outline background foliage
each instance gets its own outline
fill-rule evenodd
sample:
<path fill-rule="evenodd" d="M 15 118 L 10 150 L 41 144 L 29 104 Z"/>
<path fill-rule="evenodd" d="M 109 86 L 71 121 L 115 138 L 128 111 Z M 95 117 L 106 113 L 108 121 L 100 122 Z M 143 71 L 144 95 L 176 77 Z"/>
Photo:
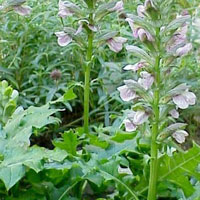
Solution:
<path fill-rule="evenodd" d="M 59 3 L 55 0 L 28 0 L 27 4 L 32 7 L 31 15 L 27 17 L 22 17 L 13 12 L 9 12 L 0 16 L 0 79 L 8 81 L 0 83 L 0 121 L 1 125 L 0 134 L 0 198 L 8 200 L 76 200 L 80 199 L 115 200 L 123 199 L 127 200 L 134 199 L 133 187 L 140 199 L 144 199 L 147 191 L 148 163 L 149 157 L 143 153 L 149 154 L 150 144 L 148 139 L 142 139 L 135 133 L 124 132 L 120 128 L 123 117 L 121 110 L 125 110 L 129 107 L 129 103 L 124 104 L 120 98 L 116 88 L 121 85 L 124 78 L 132 77 L 131 73 L 123 71 L 122 67 L 128 63 L 135 63 L 137 59 L 128 55 L 124 49 L 118 55 L 110 51 L 108 47 L 104 45 L 95 50 L 95 64 L 92 70 L 91 84 L 90 119 L 92 125 L 91 134 L 86 138 L 82 128 L 83 98 L 83 83 L 84 79 L 83 66 L 84 59 L 82 49 L 75 44 L 71 44 L 66 48 L 60 48 L 57 44 L 57 39 L 54 33 L 62 28 L 63 24 L 57 14 Z M 159 186 L 159 199 L 198 200 L 200 195 L 199 156 L 200 149 L 194 142 L 200 145 L 200 126 L 199 101 L 197 104 L 181 114 L 180 121 L 189 124 L 187 128 L 190 136 L 186 144 L 179 146 L 179 150 L 192 148 L 185 153 L 171 156 L 167 155 L 160 158 L 163 164 L 158 179 L 163 181 Z M 178 60 L 178 66 L 175 70 L 173 79 L 188 83 L 192 85 L 192 89 L 199 98 L 200 94 L 200 61 L 199 49 L 200 37 L 200 6 L 198 0 L 176 0 L 179 6 L 173 8 L 178 12 L 186 7 L 193 15 L 188 36 L 194 47 L 191 54 Z M 130 33 L 128 25 L 124 21 L 124 16 L 114 13 L 106 17 L 103 27 L 115 31 L 119 31 L 121 36 L 128 38 L 129 43 L 137 44 Z M 135 12 L 137 7 L 142 1 L 125 0 L 125 12 L 130 13 Z M 51 73 L 56 69 L 61 71 L 61 78 L 56 81 L 51 78 Z M 65 25 L 71 24 L 72 19 L 68 18 Z M 181 171 L 184 167 L 186 174 Z M 170 165 L 170 170 L 166 167 Z M 11 95 L 14 91 L 15 95 Z"/>

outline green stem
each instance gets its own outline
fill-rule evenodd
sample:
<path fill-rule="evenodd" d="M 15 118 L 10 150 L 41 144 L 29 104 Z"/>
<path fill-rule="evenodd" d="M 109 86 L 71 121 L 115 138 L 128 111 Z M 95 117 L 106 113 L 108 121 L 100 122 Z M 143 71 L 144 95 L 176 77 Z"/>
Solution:
<path fill-rule="evenodd" d="M 155 76 L 156 88 L 154 94 L 154 104 L 153 108 L 154 114 L 154 118 L 152 128 L 151 147 L 151 152 L 150 171 L 149 190 L 148 193 L 148 200 L 156 200 L 157 183 L 158 169 L 158 146 L 156 141 L 159 130 L 159 120 L 160 116 L 159 111 L 160 91 L 160 56 L 157 56 L 155 65 L 155 69 L 156 77 Z"/>
<path fill-rule="evenodd" d="M 86 61 L 87 59 L 87 64 L 85 68 L 85 78 L 84 95 L 84 130 L 87 135 L 89 132 L 89 104 L 90 86 L 90 74 L 92 61 L 93 49 L 93 32 L 90 30 L 88 30 L 88 43 L 87 52 L 87 56 Z M 90 22 L 92 21 L 93 15 L 91 12 L 89 19 L 90 17 Z"/>

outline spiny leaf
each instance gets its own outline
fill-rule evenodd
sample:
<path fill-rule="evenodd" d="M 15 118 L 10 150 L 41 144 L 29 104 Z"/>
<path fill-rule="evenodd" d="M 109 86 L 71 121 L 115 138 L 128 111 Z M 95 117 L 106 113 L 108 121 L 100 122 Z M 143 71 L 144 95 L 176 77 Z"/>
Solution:
<path fill-rule="evenodd" d="M 86 149 L 90 152 L 96 153 L 98 157 L 98 159 L 110 159 L 113 155 L 117 155 L 125 151 L 136 151 L 136 146 L 137 146 L 135 137 L 131 140 L 128 140 L 122 143 L 112 142 L 110 144 L 108 148 L 106 149 L 101 149 L 101 148 L 90 145 L 86 146 Z"/>
<path fill-rule="evenodd" d="M 64 132 L 63 136 L 62 134 L 63 140 L 64 141 L 61 141 L 55 140 L 53 143 L 55 146 L 61 149 L 65 150 L 69 153 L 73 155 L 76 155 L 76 150 L 78 143 L 77 137 L 75 133 L 74 134 L 73 130 L 69 130 L 69 131 Z"/>
<path fill-rule="evenodd" d="M 200 173 L 197 172 L 197 168 L 200 162 L 200 148 L 198 145 L 194 144 L 193 148 L 192 148 L 186 152 L 180 152 L 176 153 L 172 156 L 171 157 L 167 155 L 163 156 L 159 159 L 158 182 L 161 182 L 166 180 L 171 182 L 175 184 L 179 187 L 183 189 L 184 192 L 187 197 L 192 195 L 195 191 L 195 189 L 189 180 L 189 177 L 193 176 L 194 177 L 198 180 L 200 180 Z M 148 181 L 143 178 L 139 185 L 138 185 L 136 189 L 140 191 L 140 194 L 148 190 Z"/>
<path fill-rule="evenodd" d="M 189 180 L 188 176 L 193 176 L 200 180 L 200 173 L 197 172 L 197 167 L 200 161 L 200 147 L 195 144 L 194 144 L 193 148 L 191 148 L 188 152 L 184 153 L 180 152 L 175 154 L 171 157 L 170 157 L 166 155 L 162 157 L 159 159 L 160 165 L 159 171 L 158 178 L 159 181 L 163 181 L 166 179 L 176 184 L 183 189 L 184 192 L 186 196 L 188 196 L 192 195 L 195 190 L 191 184 Z"/>

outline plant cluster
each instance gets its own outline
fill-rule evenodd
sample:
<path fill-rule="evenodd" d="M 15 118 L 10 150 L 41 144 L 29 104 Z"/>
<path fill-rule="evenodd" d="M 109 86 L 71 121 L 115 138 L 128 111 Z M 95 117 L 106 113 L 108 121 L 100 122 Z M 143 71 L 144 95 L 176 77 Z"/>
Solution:
<path fill-rule="evenodd" d="M 91 200 L 135 200 L 177 199 L 198 200 L 200 196 L 199 190 L 200 186 L 199 177 L 200 149 L 198 142 L 198 125 L 199 121 L 198 106 L 198 44 L 198 2 L 183 0 L 159 0 L 131 1 L 81 0 L 38 3 L 34 1 L 18 0 L 9 0 L 2 3 L 0 7 L 0 20 L 6 23 L 0 27 L 1 62 L 0 104 L 0 198 L 8 200 Z M 12 34 L 17 37 L 16 41 L 12 39 Z"/>

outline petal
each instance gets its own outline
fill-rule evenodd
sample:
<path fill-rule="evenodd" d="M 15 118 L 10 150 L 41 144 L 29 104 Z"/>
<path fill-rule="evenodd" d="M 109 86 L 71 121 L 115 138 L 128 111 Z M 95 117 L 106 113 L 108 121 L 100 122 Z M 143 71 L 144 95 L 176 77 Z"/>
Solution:
<path fill-rule="evenodd" d="M 186 98 L 184 98 L 186 97 L 182 95 L 178 95 L 176 96 L 175 96 L 172 98 L 174 103 L 179 107 L 179 108 L 184 109 L 188 108 L 189 104 Z"/>
<path fill-rule="evenodd" d="M 148 117 L 148 116 L 145 111 L 137 111 L 134 116 L 133 121 L 134 124 L 136 125 L 140 125 L 147 121 Z"/>
<path fill-rule="evenodd" d="M 113 12 L 114 11 L 118 11 L 119 12 L 123 10 L 123 1 L 118 1 L 113 8 L 109 9 L 109 11 Z"/>
<path fill-rule="evenodd" d="M 142 78 L 140 78 L 138 79 L 138 83 L 146 90 L 150 89 L 154 81 L 154 77 L 150 74 L 149 73 L 144 71 L 145 72 L 141 72 L 140 74 Z"/>
<path fill-rule="evenodd" d="M 58 41 L 57 39 L 59 45 L 63 47 L 68 45 L 72 40 L 72 38 L 63 31 L 59 32 L 57 32 L 54 34 L 58 37 Z"/>
<path fill-rule="evenodd" d="M 147 79 L 145 78 L 150 78 L 152 75 L 149 73 L 145 71 L 142 71 L 140 74 L 141 77 Z"/>
<path fill-rule="evenodd" d="M 189 105 L 195 105 L 196 101 L 196 95 L 195 94 L 191 92 L 185 91 L 183 94 L 185 97 Z"/>
<path fill-rule="evenodd" d="M 134 123 L 133 125 L 133 121 L 132 123 L 129 119 L 125 119 L 123 122 L 125 125 L 125 129 L 127 132 L 131 132 L 136 130 L 137 128 L 137 127 Z"/>
<path fill-rule="evenodd" d="M 178 119 L 179 117 L 179 112 L 175 109 L 173 109 L 169 111 L 169 113 L 173 118 Z"/>
<path fill-rule="evenodd" d="M 134 71 L 134 72 L 139 70 L 141 68 L 145 67 L 146 63 L 147 62 L 142 61 L 140 62 L 139 62 L 133 65 L 127 65 L 122 69 L 126 70 L 130 70 Z"/>
<path fill-rule="evenodd" d="M 114 37 L 116 38 L 112 38 L 108 40 L 107 41 L 108 45 L 111 50 L 117 53 L 117 52 L 121 51 L 123 47 L 122 44 L 127 41 L 127 39 L 122 37 Z"/>
<path fill-rule="evenodd" d="M 145 13 L 144 15 L 145 11 L 145 7 L 143 5 L 139 5 L 137 8 L 137 12 L 138 16 L 143 18 L 144 16 L 145 18 Z"/>
<path fill-rule="evenodd" d="M 127 65 L 122 69 L 127 70 L 131 70 L 135 72 L 136 71 L 139 69 L 137 64 L 133 65 L 129 65 L 131 64 Z"/>
<path fill-rule="evenodd" d="M 126 85 L 122 86 L 121 86 L 116 89 L 120 92 L 120 96 L 122 100 L 127 102 L 132 100 L 136 98 L 136 95 L 135 90 L 134 92 L 131 88 L 130 90 Z"/>
<path fill-rule="evenodd" d="M 126 21 L 127 21 L 132 31 L 134 37 L 137 38 L 138 36 L 138 30 L 134 25 L 134 21 L 130 18 L 126 18 L 125 22 Z"/>
<path fill-rule="evenodd" d="M 93 25 L 90 25 L 89 23 L 88 27 L 91 31 L 96 32 L 98 31 L 97 27 Z"/>
<path fill-rule="evenodd" d="M 15 12 L 22 16 L 26 16 L 30 14 L 31 12 L 31 8 L 28 6 L 15 6 L 12 8 L 16 11 Z"/>
<path fill-rule="evenodd" d="M 71 16 L 73 14 L 67 9 L 61 9 L 60 11 L 59 9 L 58 15 L 59 17 L 64 18 L 68 16 Z"/>
<path fill-rule="evenodd" d="M 192 45 L 193 44 L 189 43 L 185 45 L 184 46 L 177 49 L 175 55 L 176 56 L 181 56 L 179 57 L 187 55 L 191 50 L 192 49 Z"/>
<path fill-rule="evenodd" d="M 186 131 L 182 130 L 178 130 L 172 134 L 172 136 L 179 144 L 180 142 L 180 144 L 185 142 L 185 137 L 189 135 Z"/>
<path fill-rule="evenodd" d="M 78 28 L 76 32 L 75 31 L 75 35 L 77 35 L 82 32 L 83 28 L 83 27 L 82 23 L 81 23 Z"/>
<path fill-rule="evenodd" d="M 58 3 L 59 7 L 59 10 L 64 9 L 66 8 L 65 3 L 61 0 L 59 0 L 59 5 Z"/>
<path fill-rule="evenodd" d="M 141 28 L 138 30 L 138 36 L 139 38 L 143 43 L 146 39 L 147 41 L 147 35 L 145 30 Z"/>

